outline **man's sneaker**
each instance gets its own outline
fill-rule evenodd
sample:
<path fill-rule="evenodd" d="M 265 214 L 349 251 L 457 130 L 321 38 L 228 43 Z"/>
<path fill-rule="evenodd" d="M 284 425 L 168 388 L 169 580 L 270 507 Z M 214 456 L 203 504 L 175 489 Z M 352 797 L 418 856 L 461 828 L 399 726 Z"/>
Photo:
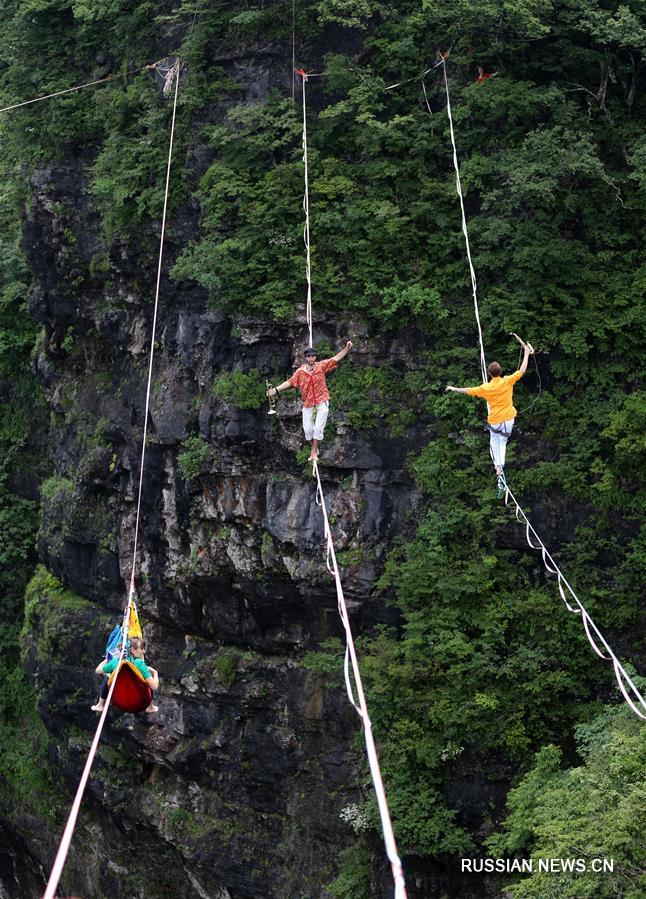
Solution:
<path fill-rule="evenodd" d="M 498 485 L 498 493 L 497 498 L 501 498 L 504 495 L 506 488 L 505 482 L 503 476 L 498 476 L 497 487 Z"/>

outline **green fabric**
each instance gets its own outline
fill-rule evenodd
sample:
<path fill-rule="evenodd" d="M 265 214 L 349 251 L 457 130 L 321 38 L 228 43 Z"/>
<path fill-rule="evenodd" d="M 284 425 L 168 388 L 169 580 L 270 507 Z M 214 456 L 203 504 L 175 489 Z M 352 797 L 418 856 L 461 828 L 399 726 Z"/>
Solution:
<path fill-rule="evenodd" d="M 135 659 L 130 656 L 127 660 L 131 662 L 135 666 L 145 679 L 151 677 L 151 672 L 143 659 Z M 103 669 L 104 674 L 108 675 L 116 669 L 118 664 L 119 659 L 115 659 L 104 664 Z"/>
<path fill-rule="evenodd" d="M 145 679 L 150 678 L 152 675 L 144 660 L 139 658 L 135 659 L 131 658 L 128 660 L 131 661 Z"/>

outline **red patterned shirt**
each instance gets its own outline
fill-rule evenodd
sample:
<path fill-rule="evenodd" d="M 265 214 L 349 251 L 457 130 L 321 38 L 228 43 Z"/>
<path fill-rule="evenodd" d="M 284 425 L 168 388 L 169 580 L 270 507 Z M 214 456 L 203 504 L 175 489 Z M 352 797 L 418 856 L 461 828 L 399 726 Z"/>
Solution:
<path fill-rule="evenodd" d="M 290 386 L 300 388 L 304 408 L 310 408 L 329 399 L 329 391 L 327 387 L 325 374 L 337 368 L 338 362 L 333 357 L 316 363 L 311 373 L 305 364 L 298 369 L 289 380 Z"/>

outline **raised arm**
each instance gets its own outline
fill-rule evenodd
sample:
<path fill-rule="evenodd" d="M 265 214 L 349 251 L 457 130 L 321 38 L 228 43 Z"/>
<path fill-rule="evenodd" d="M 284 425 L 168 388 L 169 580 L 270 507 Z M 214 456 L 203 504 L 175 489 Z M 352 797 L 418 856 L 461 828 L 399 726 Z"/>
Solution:
<path fill-rule="evenodd" d="M 528 357 L 534 353 L 534 349 L 531 343 L 523 341 L 516 332 L 511 332 L 511 336 L 514 336 L 516 340 L 520 343 L 524 351 L 524 357 L 519 370 L 522 376 L 526 372 L 528 363 Z"/>
<path fill-rule="evenodd" d="M 95 670 L 96 675 L 97 674 L 104 674 L 103 667 L 108 663 L 108 659 L 103 659 L 101 663 L 99 664 Z"/>
<path fill-rule="evenodd" d="M 526 372 L 528 363 L 529 356 L 534 353 L 533 346 L 529 343 L 523 343 L 524 351 L 524 357 L 519 370 L 523 374 Z"/>
<path fill-rule="evenodd" d="M 469 390 L 468 388 L 451 386 L 452 385 L 447 385 L 445 389 L 445 393 L 450 391 L 468 395 Z"/>
<path fill-rule="evenodd" d="M 278 395 L 276 394 L 292 387 L 292 385 L 288 379 L 274 388 L 267 389 L 267 396 L 271 396 Z"/>
<path fill-rule="evenodd" d="M 336 362 L 340 362 L 348 353 L 351 348 L 352 348 L 353 344 L 351 341 L 347 341 L 346 346 L 333 357 Z"/>

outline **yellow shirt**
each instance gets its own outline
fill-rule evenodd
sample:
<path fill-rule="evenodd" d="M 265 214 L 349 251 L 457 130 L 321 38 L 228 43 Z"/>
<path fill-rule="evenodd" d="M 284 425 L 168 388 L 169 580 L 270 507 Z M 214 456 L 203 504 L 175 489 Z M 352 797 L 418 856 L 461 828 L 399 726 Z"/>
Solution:
<path fill-rule="evenodd" d="M 517 371 L 512 374 L 502 377 L 494 377 L 487 383 L 474 387 L 466 388 L 469 395 L 481 397 L 489 403 L 489 411 L 488 420 L 489 424 L 498 424 L 513 418 L 517 415 L 517 411 L 512 402 L 514 384 L 522 377 L 523 372 Z"/>

